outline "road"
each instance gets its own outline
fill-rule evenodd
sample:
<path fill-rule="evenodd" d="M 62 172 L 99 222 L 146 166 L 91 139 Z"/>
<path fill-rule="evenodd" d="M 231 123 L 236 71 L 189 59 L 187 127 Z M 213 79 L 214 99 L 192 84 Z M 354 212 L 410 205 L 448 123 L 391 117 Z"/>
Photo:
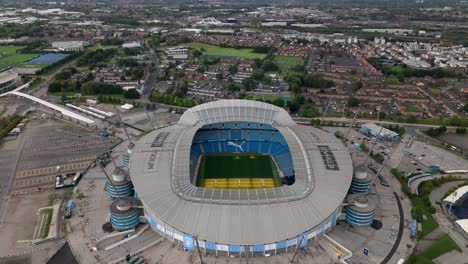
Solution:
<path fill-rule="evenodd" d="M 387 125 L 397 125 L 407 127 L 411 129 L 421 129 L 436 128 L 440 125 L 417 124 L 409 123 L 401 123 L 392 121 L 382 120 L 376 121 L 375 119 L 371 119 L 357 118 L 355 124 L 375 123 Z M 298 124 L 305 125 L 309 125 L 312 120 L 322 119 L 321 117 L 313 118 L 294 117 L 293 120 Z M 352 123 L 352 118 L 330 117 L 324 117 L 323 120 L 326 121 L 331 121 L 341 123 Z M 447 131 L 452 132 L 456 130 L 457 126 L 447 126 Z"/>
<path fill-rule="evenodd" d="M 77 58 L 74 59 L 58 67 L 55 71 L 48 74 L 48 75 L 43 76 L 41 77 L 45 77 L 42 82 L 41 84 L 40 84 L 36 87 L 30 90 L 26 91 L 26 93 L 32 95 L 36 97 L 41 97 L 47 95 L 47 91 L 48 87 L 56 73 L 60 72 L 61 71 L 66 68 L 75 66 L 76 62 L 79 59 Z"/>
<path fill-rule="evenodd" d="M 157 76 L 160 70 L 160 63 L 158 57 L 156 53 L 152 53 L 151 55 L 151 59 L 154 65 L 154 70 L 150 73 L 145 81 L 145 83 L 142 92 L 142 101 L 146 101 L 151 93 L 153 88 L 156 81 Z"/>

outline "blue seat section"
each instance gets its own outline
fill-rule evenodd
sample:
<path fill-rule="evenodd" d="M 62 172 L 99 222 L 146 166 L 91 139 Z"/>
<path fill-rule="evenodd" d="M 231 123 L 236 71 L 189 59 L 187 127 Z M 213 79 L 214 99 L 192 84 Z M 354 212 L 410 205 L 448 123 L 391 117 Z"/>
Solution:
<path fill-rule="evenodd" d="M 245 152 L 267 154 L 271 155 L 274 159 L 279 169 L 283 172 L 284 176 L 292 176 L 294 172 L 293 164 L 289 148 L 284 138 L 281 133 L 270 125 L 251 122 L 225 122 L 223 123 L 216 123 L 205 125 L 198 130 L 194 137 L 190 153 L 190 175 L 193 177 L 198 159 L 201 154 L 208 153 L 224 153 Z"/>
<path fill-rule="evenodd" d="M 260 149 L 260 153 L 268 153 L 269 148 L 272 143 L 268 141 L 263 141 L 259 144 L 261 144 Z"/>

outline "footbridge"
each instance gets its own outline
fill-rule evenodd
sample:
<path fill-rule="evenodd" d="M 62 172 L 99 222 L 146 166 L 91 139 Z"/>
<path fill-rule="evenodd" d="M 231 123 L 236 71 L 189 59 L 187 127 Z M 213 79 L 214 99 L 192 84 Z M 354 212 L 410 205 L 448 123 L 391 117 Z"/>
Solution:
<path fill-rule="evenodd" d="M 60 106 L 51 103 L 31 95 L 21 92 L 20 91 L 25 88 L 29 87 L 29 86 L 31 82 L 29 82 L 11 91 L 1 94 L 0 93 L 0 97 L 3 97 L 9 95 L 14 95 L 29 99 L 37 103 L 41 104 L 45 106 L 61 113 L 62 115 L 70 117 L 82 122 L 89 124 L 93 124 L 94 122 L 93 120 L 82 116 L 78 114 Z"/>

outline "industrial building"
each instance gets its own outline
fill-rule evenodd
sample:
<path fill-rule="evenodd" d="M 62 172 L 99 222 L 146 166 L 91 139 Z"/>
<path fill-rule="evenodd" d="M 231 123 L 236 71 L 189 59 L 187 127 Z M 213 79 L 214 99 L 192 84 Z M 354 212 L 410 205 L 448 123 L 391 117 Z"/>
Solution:
<path fill-rule="evenodd" d="M 58 50 L 61 51 L 71 52 L 80 51 L 84 49 L 84 47 L 88 45 L 88 43 L 83 41 L 55 41 L 57 42 L 52 42 L 51 44 L 53 48 Z"/>
<path fill-rule="evenodd" d="M 399 137 L 398 133 L 392 131 L 384 127 L 382 127 L 373 123 L 366 123 L 368 124 L 363 124 L 360 129 L 360 132 L 367 135 L 374 137 L 376 137 L 380 140 L 393 141 L 395 141 L 399 139 Z"/>
<path fill-rule="evenodd" d="M 186 60 L 188 57 L 188 49 L 187 47 L 179 46 L 177 47 L 175 47 L 167 48 L 166 51 L 167 56 L 175 60 L 179 59 L 182 60 Z"/>
<path fill-rule="evenodd" d="M 333 228 L 342 214 L 343 203 L 350 187 L 353 174 L 353 165 L 348 151 L 342 142 L 324 131 L 313 127 L 297 125 L 284 109 L 261 102 L 245 100 L 221 100 L 200 105 L 187 110 L 176 125 L 156 129 L 139 139 L 131 151 L 129 170 L 136 193 L 144 209 L 144 215 L 151 228 L 188 250 L 195 250 L 196 243 L 204 253 L 225 256 L 260 256 L 294 251 L 298 246 L 305 247 L 307 243 Z M 237 155 L 269 155 L 277 167 L 282 183 L 262 187 L 246 188 L 241 179 L 219 183 L 205 183 L 204 187 L 197 184 L 197 172 L 202 156 L 220 154 L 231 155 L 237 159 Z M 374 215 L 367 215 L 366 225 Z M 373 214 L 368 205 L 365 212 Z M 219 188 L 215 185 L 220 184 L 225 187 Z M 248 182 L 254 179 L 242 179 Z"/>

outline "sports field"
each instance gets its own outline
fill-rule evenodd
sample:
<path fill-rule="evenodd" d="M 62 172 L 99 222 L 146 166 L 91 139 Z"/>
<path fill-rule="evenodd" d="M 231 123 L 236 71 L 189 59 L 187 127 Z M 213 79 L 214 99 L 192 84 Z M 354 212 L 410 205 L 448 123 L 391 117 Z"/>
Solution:
<path fill-rule="evenodd" d="M 11 67 L 24 66 L 24 64 L 28 61 L 38 56 L 38 54 L 19 54 L 15 52 L 25 47 L 23 46 L 0 46 L 0 69 Z"/>
<path fill-rule="evenodd" d="M 254 53 L 252 48 L 235 48 L 221 47 L 213 45 L 201 43 L 186 43 L 181 45 L 197 49 L 202 49 L 203 56 L 222 57 L 236 57 L 245 60 L 249 60 L 258 58 L 262 59 L 266 57 L 266 54 L 260 53 Z"/>
<path fill-rule="evenodd" d="M 207 188 L 234 189 L 245 189 L 268 188 L 276 187 L 281 185 L 276 166 L 270 155 L 233 153 L 231 154 L 208 154 L 203 156 L 201 160 L 197 178 L 197 186 L 201 186 Z"/>

